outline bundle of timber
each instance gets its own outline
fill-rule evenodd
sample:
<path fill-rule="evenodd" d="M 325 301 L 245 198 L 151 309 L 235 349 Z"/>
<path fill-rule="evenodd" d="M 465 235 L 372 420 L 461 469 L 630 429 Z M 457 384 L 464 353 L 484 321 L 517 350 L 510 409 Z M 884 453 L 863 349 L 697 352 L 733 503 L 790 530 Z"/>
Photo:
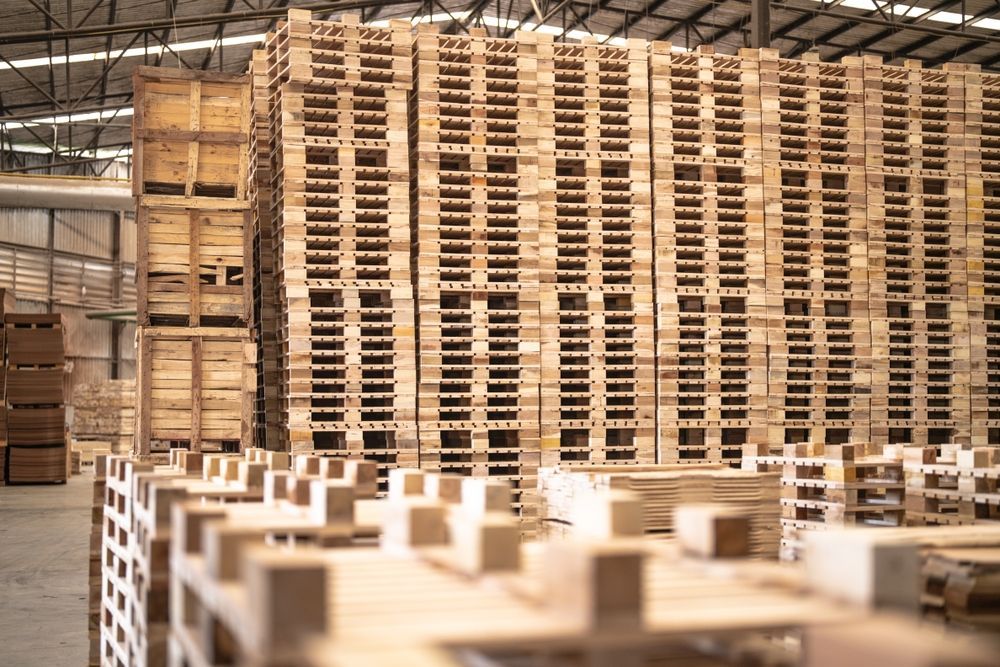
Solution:
<path fill-rule="evenodd" d="M 701 46 L 694 52 L 675 52 L 667 42 L 652 42 L 649 54 L 652 137 L 654 240 L 655 254 L 660 460 L 666 462 L 737 462 L 744 444 L 761 444 L 767 442 L 767 315 L 764 295 L 765 259 L 759 63 L 758 51 L 745 49 L 734 55 L 716 54 L 711 46 Z"/>
<path fill-rule="evenodd" d="M 65 482 L 68 475 L 69 454 L 66 435 L 64 395 L 64 337 L 61 314 L 11 314 L 4 315 L 6 346 L 6 372 L 5 403 L 7 411 L 7 445 L 5 461 L 5 478 L 10 483 Z"/>
<path fill-rule="evenodd" d="M 552 68 L 550 85 L 538 86 L 539 299 L 541 314 L 541 455 L 542 465 L 644 464 L 656 461 L 653 282 L 652 269 L 653 238 L 650 172 L 649 75 L 645 41 L 634 39 L 613 46 L 585 38 L 580 44 L 545 41 L 538 46 L 538 62 Z"/>
<path fill-rule="evenodd" d="M 879 57 L 864 56 L 864 69 L 869 262 L 872 345 L 874 368 L 872 384 L 872 442 L 935 445 L 946 443 L 970 444 L 970 310 L 982 299 L 969 291 L 969 280 L 979 266 L 967 249 L 970 237 L 967 228 L 965 105 L 965 65 L 950 63 L 939 69 L 924 68 L 918 61 L 905 60 L 899 65 L 884 64 Z M 973 228 L 973 243 L 980 238 Z"/>
<path fill-rule="evenodd" d="M 369 462 L 311 457 L 297 457 L 295 469 L 291 471 L 289 454 L 248 448 L 242 455 L 205 454 L 176 448 L 170 452 L 168 465 L 160 466 L 127 457 L 109 457 L 103 545 L 103 582 L 100 655 L 103 664 L 116 661 L 139 666 L 165 664 L 169 621 L 170 559 L 178 526 L 171 524 L 172 507 L 186 505 L 196 521 L 217 520 L 245 532 L 269 531 L 297 544 L 309 543 L 326 544 L 343 542 L 345 534 L 339 517 L 331 509 L 341 498 L 335 493 L 341 489 L 360 499 L 375 497 L 375 465 Z M 357 518 L 348 531 L 349 540 L 365 540 L 377 535 L 378 507 L 374 500 L 359 500 Z M 185 519 L 182 530 L 192 530 Z"/>
<path fill-rule="evenodd" d="M 937 447 L 907 448 L 904 452 L 904 467 L 906 478 L 907 523 L 911 525 L 938 525 L 990 523 L 1000 519 L 1000 450 L 992 447 L 977 447 L 970 449 L 959 449 L 957 445 L 944 445 L 939 455 Z"/>
<path fill-rule="evenodd" d="M 780 456 L 769 455 L 765 447 L 747 447 L 742 461 L 742 469 L 759 472 L 781 469 L 782 540 L 781 557 L 786 560 L 794 560 L 799 556 L 803 531 L 822 530 L 841 525 L 860 524 L 875 526 L 902 526 L 905 517 L 903 463 L 900 458 L 866 453 L 866 446 L 859 444 L 825 445 L 787 444 Z"/>
<path fill-rule="evenodd" d="M 71 431 L 74 441 L 105 441 L 114 454 L 127 453 L 131 450 L 135 431 L 136 385 L 134 380 L 112 380 L 102 382 L 77 384 L 73 390 L 73 419 Z"/>
<path fill-rule="evenodd" d="M 804 559 L 807 567 L 828 572 L 833 566 L 841 568 L 828 586 L 843 588 L 844 577 L 858 581 L 872 581 L 870 601 L 877 605 L 892 600 L 895 606 L 904 600 L 910 608 L 919 607 L 924 618 L 944 623 L 951 627 L 995 631 L 1000 628 L 1000 526 L 995 525 L 912 527 L 877 530 L 849 530 L 807 535 Z M 909 584 L 917 590 L 907 590 L 903 586 Z"/>
<path fill-rule="evenodd" d="M 265 104 L 269 127 L 256 135 L 256 195 L 271 197 L 270 212 L 260 218 L 262 241 L 270 232 L 274 263 L 278 364 L 280 369 L 278 429 L 282 448 L 295 453 L 310 452 L 363 457 L 378 462 L 382 493 L 390 469 L 418 464 L 416 417 L 416 374 L 413 293 L 410 277 L 410 174 L 407 137 L 407 101 L 412 79 L 410 23 L 394 21 L 384 28 L 360 25 L 354 16 L 339 22 L 317 21 L 309 11 L 291 10 L 266 43 L 266 61 L 257 60 L 267 77 L 254 85 L 256 123 L 262 128 Z"/>
<path fill-rule="evenodd" d="M 780 509 L 780 475 L 776 472 L 752 472 L 732 469 L 720 464 L 682 465 L 665 465 L 557 467 L 540 469 L 539 476 L 541 535 L 554 537 L 570 533 L 579 516 L 581 501 L 596 491 L 622 489 L 633 491 L 642 502 L 643 534 L 665 538 L 675 533 L 675 512 L 679 506 L 688 504 L 713 503 L 741 512 L 750 517 L 750 555 L 763 558 L 776 558 L 778 554 Z"/>
<path fill-rule="evenodd" d="M 255 354 L 250 338 L 252 258 L 248 194 L 249 77 L 210 72 L 140 67 L 132 74 L 135 92 L 133 191 L 137 200 L 138 246 L 137 266 L 138 332 L 137 388 L 139 393 L 135 450 L 139 456 L 164 455 L 171 446 L 237 451 L 251 445 Z"/>
<path fill-rule="evenodd" d="M 292 550 L 266 545 L 266 530 L 254 534 L 226 522 L 204 520 L 193 507 L 182 506 L 174 513 L 177 532 L 171 564 L 177 613 L 171 620 L 170 654 L 185 664 L 289 665 L 398 665 L 543 664 L 554 654 L 574 664 L 751 664 L 823 665 L 808 643 L 830 647 L 845 632 L 856 634 L 862 621 L 879 629 L 878 637 L 844 640 L 857 655 L 915 643 L 924 654 L 976 666 L 992 664 L 992 646 L 924 639 L 914 623 L 892 623 L 882 616 L 807 590 L 804 576 L 771 563 L 739 561 L 747 550 L 746 518 L 715 506 L 685 507 L 678 544 L 640 542 L 639 500 L 627 491 L 601 495 L 590 519 L 572 539 L 521 544 L 517 520 L 480 493 L 462 493 L 461 500 L 418 491 L 420 482 L 407 471 L 395 471 L 384 507 L 381 546 Z M 806 629 L 806 648 L 790 637 Z"/>
<path fill-rule="evenodd" d="M 847 56 L 838 63 L 822 63 L 814 53 L 797 60 L 780 58 L 776 49 L 761 50 L 760 65 L 766 242 L 765 246 L 768 360 L 769 442 L 867 442 L 869 438 L 872 352 L 869 316 L 868 251 L 865 163 L 865 101 L 861 58 Z"/>

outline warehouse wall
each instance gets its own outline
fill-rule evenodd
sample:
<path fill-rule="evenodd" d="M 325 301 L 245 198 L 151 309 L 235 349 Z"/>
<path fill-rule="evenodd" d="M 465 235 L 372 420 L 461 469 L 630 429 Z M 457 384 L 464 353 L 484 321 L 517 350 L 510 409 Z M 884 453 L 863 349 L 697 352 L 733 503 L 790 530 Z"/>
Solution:
<path fill-rule="evenodd" d="M 116 309 L 134 309 L 136 304 L 135 281 L 136 228 L 133 214 L 100 211 L 0 208 L 0 287 L 15 290 L 19 312 L 61 312 L 64 317 L 67 362 L 69 370 L 68 391 L 77 383 L 105 380 L 114 377 L 133 378 L 135 373 L 135 324 L 85 319 L 88 311 Z M 104 174 L 108 177 L 128 178 L 128 164 L 112 163 Z M 48 156 L 24 156 L 31 164 L 48 162 Z"/>

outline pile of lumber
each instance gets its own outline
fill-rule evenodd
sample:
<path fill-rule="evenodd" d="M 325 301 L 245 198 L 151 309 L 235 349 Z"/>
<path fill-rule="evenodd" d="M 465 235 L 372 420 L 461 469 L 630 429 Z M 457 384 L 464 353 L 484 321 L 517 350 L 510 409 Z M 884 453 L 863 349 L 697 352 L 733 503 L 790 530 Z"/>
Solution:
<path fill-rule="evenodd" d="M 643 534 L 656 537 L 672 537 L 676 530 L 675 511 L 683 504 L 712 503 L 743 512 L 751 517 L 750 529 L 751 555 L 763 558 L 776 558 L 778 553 L 780 508 L 780 475 L 775 472 L 749 472 L 711 464 L 693 465 L 665 464 L 640 466 L 598 466 L 542 468 L 539 473 L 541 535 L 551 538 L 569 534 L 577 521 L 580 503 L 595 492 L 605 490 L 628 490 L 634 492 L 642 501 Z"/>
<path fill-rule="evenodd" d="M 7 443 L 5 463 L 5 476 L 8 483 L 66 482 L 69 456 L 66 435 L 64 395 L 65 356 L 61 314 L 17 314 L 9 313 L 4 316 L 6 375 L 5 400 L 7 412 Z"/>
<path fill-rule="evenodd" d="M 254 383 L 256 348 L 251 340 L 251 241 L 248 193 L 249 78 L 216 72 L 139 67 L 134 71 L 135 111 L 133 126 L 133 192 L 136 197 L 138 254 L 136 266 L 138 338 L 136 391 L 138 395 L 135 451 L 141 456 L 163 458 L 171 447 L 183 447 L 195 451 L 239 451 L 252 444 Z"/>
<path fill-rule="evenodd" d="M 74 441 L 74 449 L 78 441 L 99 441 L 107 443 L 109 449 L 116 454 L 127 453 L 131 450 L 134 438 L 135 426 L 136 385 L 134 380 L 112 380 L 102 382 L 77 384 L 73 390 L 73 417 L 71 431 Z"/>

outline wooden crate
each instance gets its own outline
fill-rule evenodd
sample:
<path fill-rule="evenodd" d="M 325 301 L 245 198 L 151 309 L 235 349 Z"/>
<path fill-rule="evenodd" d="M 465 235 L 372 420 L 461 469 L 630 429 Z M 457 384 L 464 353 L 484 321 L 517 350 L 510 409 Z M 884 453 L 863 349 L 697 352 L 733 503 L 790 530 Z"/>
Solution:
<path fill-rule="evenodd" d="M 183 198 L 176 204 L 158 206 L 142 202 L 137 211 L 139 255 L 137 262 L 137 291 L 139 324 L 145 326 L 245 326 L 250 322 L 252 298 L 251 264 L 252 242 L 246 201 L 232 199 L 216 208 L 188 208 Z"/>
<path fill-rule="evenodd" d="M 195 207 L 212 205 L 214 199 L 245 199 L 248 172 L 249 80 L 247 76 L 215 72 L 139 66 L 133 72 L 134 97 L 136 101 L 133 122 L 133 193 L 151 204 L 160 202 L 159 196 L 183 196 Z"/>
<path fill-rule="evenodd" d="M 252 445 L 252 411 L 254 390 L 255 348 L 246 330 L 204 327 L 176 329 L 143 326 L 138 333 L 137 382 L 137 454 L 144 456 L 155 450 L 166 451 L 170 445 L 184 446 L 194 451 L 227 449 L 239 451 Z"/>

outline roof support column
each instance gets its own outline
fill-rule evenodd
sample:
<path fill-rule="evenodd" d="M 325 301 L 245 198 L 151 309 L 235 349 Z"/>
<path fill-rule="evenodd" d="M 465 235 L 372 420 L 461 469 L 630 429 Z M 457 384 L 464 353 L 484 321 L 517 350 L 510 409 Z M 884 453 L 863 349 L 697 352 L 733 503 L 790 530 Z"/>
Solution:
<path fill-rule="evenodd" d="M 750 46 L 753 48 L 767 48 L 771 47 L 770 36 L 771 31 L 770 6 L 769 0 L 751 0 L 751 21 Z"/>

